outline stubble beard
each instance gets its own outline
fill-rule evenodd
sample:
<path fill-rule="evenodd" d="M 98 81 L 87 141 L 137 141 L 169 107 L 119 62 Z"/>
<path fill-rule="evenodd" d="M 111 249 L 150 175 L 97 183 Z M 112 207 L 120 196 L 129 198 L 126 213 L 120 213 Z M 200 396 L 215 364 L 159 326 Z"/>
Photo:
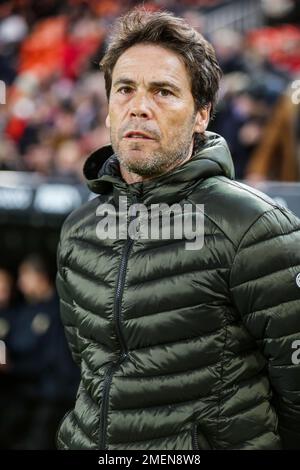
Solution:
<path fill-rule="evenodd" d="M 120 164 L 126 170 L 137 175 L 145 177 L 156 177 L 181 164 L 188 156 L 193 138 L 193 123 L 187 127 L 183 136 L 181 132 L 179 137 L 172 141 L 172 147 L 165 151 L 161 147 L 153 151 L 146 151 L 148 154 L 146 158 L 138 159 L 136 157 L 130 158 L 130 150 L 125 152 L 120 149 L 119 143 L 111 131 L 111 141 L 114 152 Z M 131 150 L 139 150 L 143 148 L 143 143 L 135 142 L 131 144 Z"/>

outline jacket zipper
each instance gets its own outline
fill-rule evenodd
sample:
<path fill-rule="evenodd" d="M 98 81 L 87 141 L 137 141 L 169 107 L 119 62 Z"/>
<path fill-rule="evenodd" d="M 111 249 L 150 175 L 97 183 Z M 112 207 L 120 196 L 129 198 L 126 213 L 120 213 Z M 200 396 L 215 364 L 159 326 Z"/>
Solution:
<path fill-rule="evenodd" d="M 193 450 L 213 450 L 214 448 L 211 443 L 206 434 L 202 432 L 198 422 L 195 422 L 192 428 L 192 446 Z M 200 446 L 199 443 L 199 439 L 200 441 Z"/>
<path fill-rule="evenodd" d="M 103 385 L 103 392 L 102 405 L 100 417 L 100 429 L 99 450 L 106 450 L 106 437 L 107 425 L 108 403 L 109 391 L 114 371 L 118 368 L 121 363 L 128 357 L 128 351 L 122 331 L 121 320 L 120 318 L 121 314 L 121 304 L 128 260 L 130 251 L 134 240 L 130 238 L 130 239 L 126 241 L 122 256 L 119 270 L 114 304 L 115 318 L 118 338 L 121 346 L 121 355 L 116 363 L 109 368 L 106 374 Z M 138 199 L 134 196 L 135 203 Z"/>
<path fill-rule="evenodd" d="M 109 369 L 104 380 L 103 387 L 103 392 L 102 405 L 100 417 L 100 431 L 99 450 L 106 450 L 106 436 L 107 424 L 108 402 L 108 398 L 112 377 L 114 372 L 119 366 L 123 360 L 127 357 L 127 353 L 123 352 L 117 363 L 113 364 Z"/>
<path fill-rule="evenodd" d="M 199 448 L 197 436 L 197 425 L 196 422 L 193 426 L 192 431 L 192 444 L 193 450 L 199 450 Z"/>

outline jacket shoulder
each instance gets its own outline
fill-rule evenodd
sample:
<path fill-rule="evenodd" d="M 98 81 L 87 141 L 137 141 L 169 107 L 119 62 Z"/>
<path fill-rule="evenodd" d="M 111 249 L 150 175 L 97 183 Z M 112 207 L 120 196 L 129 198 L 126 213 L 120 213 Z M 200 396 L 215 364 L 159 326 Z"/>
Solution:
<path fill-rule="evenodd" d="M 199 185 L 192 198 L 194 202 L 204 204 L 204 212 L 205 216 L 218 226 L 237 248 L 243 237 L 254 223 L 267 212 L 280 211 L 285 214 L 289 214 L 294 221 L 299 221 L 293 213 L 266 194 L 241 182 L 234 181 L 222 176 L 216 176 L 208 179 Z M 274 223 L 276 223 L 276 217 L 274 217 Z"/>
<path fill-rule="evenodd" d="M 91 219 L 95 217 L 96 212 L 97 208 L 100 203 L 102 199 L 101 194 L 89 200 L 84 203 L 79 207 L 74 210 L 67 216 L 62 225 L 61 232 L 61 239 L 71 237 L 77 233 L 79 229 L 87 225 Z"/>

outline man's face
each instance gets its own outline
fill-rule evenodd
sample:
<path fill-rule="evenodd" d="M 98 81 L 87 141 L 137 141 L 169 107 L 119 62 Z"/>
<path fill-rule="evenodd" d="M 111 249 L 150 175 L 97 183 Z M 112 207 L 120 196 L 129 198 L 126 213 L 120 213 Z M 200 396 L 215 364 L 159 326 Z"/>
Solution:
<path fill-rule="evenodd" d="M 172 168 L 189 158 L 192 152 L 194 132 L 203 132 L 206 128 L 210 112 L 205 109 L 196 113 L 194 109 L 194 101 L 191 91 L 191 84 L 188 72 L 182 59 L 175 52 L 157 45 L 143 44 L 138 44 L 126 50 L 119 58 L 113 70 L 111 91 L 106 125 L 110 127 L 111 141 L 114 151 L 117 155 L 121 165 L 127 170 L 138 175 L 151 177 L 159 175 Z M 147 134 L 135 135 L 134 131 Z"/>

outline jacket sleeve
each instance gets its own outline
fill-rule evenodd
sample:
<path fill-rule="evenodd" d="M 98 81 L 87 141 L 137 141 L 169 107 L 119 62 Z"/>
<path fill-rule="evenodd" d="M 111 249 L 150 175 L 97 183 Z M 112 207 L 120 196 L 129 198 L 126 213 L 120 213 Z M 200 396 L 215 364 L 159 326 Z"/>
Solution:
<path fill-rule="evenodd" d="M 65 277 L 65 258 L 62 254 L 67 250 L 65 245 L 67 242 L 63 240 L 63 230 L 62 228 L 61 237 L 58 245 L 57 254 L 57 265 L 56 286 L 60 301 L 60 315 L 64 326 L 66 338 L 73 358 L 75 362 L 79 367 L 81 366 L 80 353 L 76 323 L 76 314 L 73 303 L 73 297 Z"/>
<path fill-rule="evenodd" d="M 267 362 L 269 377 L 273 390 L 275 407 L 278 415 L 279 432 L 281 436 L 284 448 L 300 449 L 300 364 L 295 349 L 300 339 L 300 220 L 286 208 L 275 208 L 261 215 L 251 226 L 244 235 L 237 249 L 231 270 L 230 287 L 233 301 L 241 316 L 244 324 L 250 333 L 256 340 Z"/>

